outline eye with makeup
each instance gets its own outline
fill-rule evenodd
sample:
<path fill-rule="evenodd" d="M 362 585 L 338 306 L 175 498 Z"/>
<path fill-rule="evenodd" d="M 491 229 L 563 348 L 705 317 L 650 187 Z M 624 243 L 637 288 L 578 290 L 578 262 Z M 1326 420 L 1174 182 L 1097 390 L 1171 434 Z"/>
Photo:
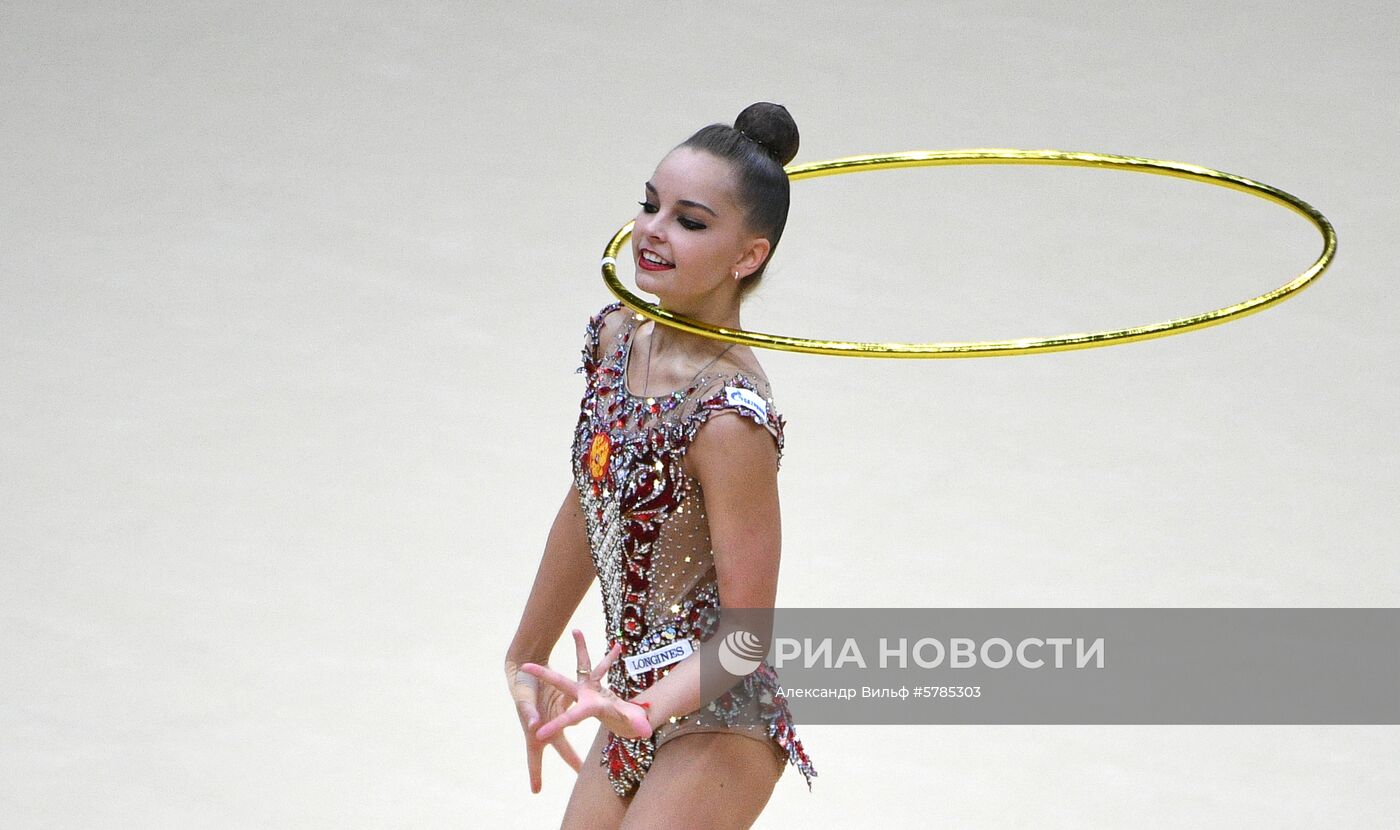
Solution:
<path fill-rule="evenodd" d="M 685 217 L 679 217 L 678 220 L 681 225 L 690 230 L 700 230 L 705 228 L 705 225 Z M 638 203 L 646 213 L 654 213 L 658 210 L 657 206 L 648 201 L 643 201 Z"/>

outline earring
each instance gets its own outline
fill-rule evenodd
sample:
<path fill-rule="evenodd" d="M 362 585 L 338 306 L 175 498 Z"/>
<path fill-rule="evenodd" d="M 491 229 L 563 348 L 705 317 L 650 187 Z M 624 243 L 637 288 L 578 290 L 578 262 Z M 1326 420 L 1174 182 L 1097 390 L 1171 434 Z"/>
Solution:
<path fill-rule="evenodd" d="M 737 271 L 734 272 L 734 277 L 736 280 L 739 279 L 739 272 Z"/>

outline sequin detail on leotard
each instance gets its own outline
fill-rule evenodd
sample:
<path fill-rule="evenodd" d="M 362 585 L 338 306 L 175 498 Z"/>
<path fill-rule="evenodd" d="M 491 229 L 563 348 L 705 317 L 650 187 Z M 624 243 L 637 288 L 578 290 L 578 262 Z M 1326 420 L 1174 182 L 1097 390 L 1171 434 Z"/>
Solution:
<path fill-rule="evenodd" d="M 716 412 L 731 410 L 762 425 L 777 441 L 777 464 L 781 468 L 785 422 L 760 380 L 744 372 L 714 372 L 697 376 L 683 389 L 649 398 L 633 395 L 627 388 L 626 373 L 632 335 L 644 319 L 614 301 L 601 309 L 587 324 L 581 367 L 587 379 L 572 447 L 572 466 L 603 599 L 608 648 L 621 641 L 623 652 L 609 670 L 609 686 L 622 698 L 631 698 L 671 670 L 668 665 L 630 676 L 623 660 L 685 637 L 701 642 L 713 633 L 721 606 L 701 486 L 683 468 L 682 457 L 702 425 Z M 766 660 L 740 683 L 697 711 L 673 719 L 645 739 L 626 739 L 609 732 L 600 759 L 617 794 L 632 795 L 649 769 L 657 747 L 687 731 L 736 731 L 771 742 L 775 753 L 800 770 L 809 786 L 817 773 L 796 733 L 787 702 L 779 691 L 776 673 Z M 616 333 L 604 352 L 600 339 L 605 320 L 618 311 Z"/>

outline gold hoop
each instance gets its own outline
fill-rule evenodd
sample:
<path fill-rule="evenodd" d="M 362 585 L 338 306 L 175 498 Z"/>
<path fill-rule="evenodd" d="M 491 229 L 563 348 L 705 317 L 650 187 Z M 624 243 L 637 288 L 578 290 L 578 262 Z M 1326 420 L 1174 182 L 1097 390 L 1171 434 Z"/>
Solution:
<path fill-rule="evenodd" d="M 859 170 L 968 164 L 1046 164 L 1098 167 L 1186 178 L 1250 193 L 1292 209 L 1312 222 L 1323 236 L 1323 251 L 1312 266 L 1284 285 L 1253 298 L 1204 313 L 1136 327 L 1048 337 L 989 341 L 921 343 L 838 341 L 800 338 L 712 325 L 674 313 L 642 299 L 626 289 L 616 277 L 616 256 L 634 228 L 631 221 L 621 228 L 607 244 L 601 262 L 604 283 L 625 306 L 657 322 L 718 340 L 777 350 L 853 357 L 930 358 L 1005 356 L 1097 347 L 1172 335 L 1219 324 L 1255 313 L 1278 303 L 1310 284 L 1328 267 L 1336 252 L 1336 236 L 1330 221 L 1306 202 L 1277 188 L 1236 175 L 1182 162 L 1095 153 L 993 148 L 943 151 L 919 151 L 853 156 L 786 167 L 791 181 Z"/>

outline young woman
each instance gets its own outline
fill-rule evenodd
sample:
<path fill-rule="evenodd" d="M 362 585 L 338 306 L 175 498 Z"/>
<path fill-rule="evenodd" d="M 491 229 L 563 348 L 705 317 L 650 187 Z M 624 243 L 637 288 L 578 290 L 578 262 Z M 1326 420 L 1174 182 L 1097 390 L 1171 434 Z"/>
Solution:
<path fill-rule="evenodd" d="M 549 744 L 579 773 L 564 819 L 564 827 L 750 826 L 789 762 L 809 781 L 817 774 L 799 741 L 772 667 L 764 661 L 733 688 L 702 706 L 696 644 L 710 639 L 721 607 L 772 609 L 775 600 L 780 554 L 780 516 L 776 476 L 782 458 L 784 419 L 774 406 L 767 378 L 750 349 L 656 324 L 613 301 L 588 320 L 582 358 L 586 386 L 573 443 L 573 480 L 553 524 L 524 614 L 504 664 L 525 736 L 531 790 L 539 792 L 542 751 Z M 760 101 L 744 110 L 733 125 L 709 124 L 667 154 L 646 183 L 631 238 L 638 287 L 668 310 L 723 327 L 740 329 L 740 301 L 757 285 L 783 232 L 789 206 L 789 181 L 783 168 L 796 154 L 799 133 L 785 107 Z M 595 668 L 582 632 L 574 630 L 578 669 L 569 677 L 543 666 L 595 575 L 601 582 L 608 650 Z M 600 722 L 586 763 L 580 762 L 561 729 L 591 717 Z"/>

